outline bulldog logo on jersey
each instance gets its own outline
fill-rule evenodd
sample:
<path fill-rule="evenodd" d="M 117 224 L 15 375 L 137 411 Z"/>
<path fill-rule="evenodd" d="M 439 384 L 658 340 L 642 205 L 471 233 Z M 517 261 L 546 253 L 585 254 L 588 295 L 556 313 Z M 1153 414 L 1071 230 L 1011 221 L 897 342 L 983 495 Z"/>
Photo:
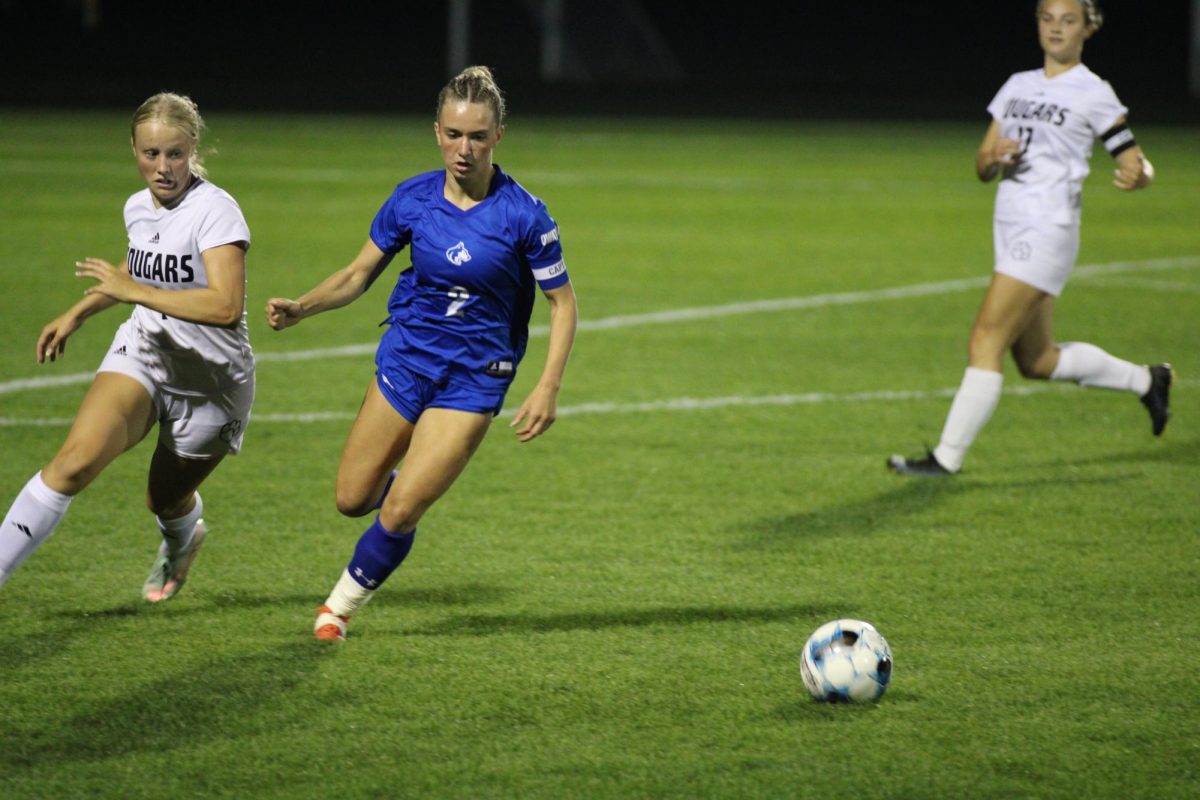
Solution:
<path fill-rule="evenodd" d="M 463 241 L 459 241 L 458 243 L 446 250 L 445 254 L 448 260 L 456 266 L 461 266 L 462 264 L 471 260 L 471 256 Z"/>

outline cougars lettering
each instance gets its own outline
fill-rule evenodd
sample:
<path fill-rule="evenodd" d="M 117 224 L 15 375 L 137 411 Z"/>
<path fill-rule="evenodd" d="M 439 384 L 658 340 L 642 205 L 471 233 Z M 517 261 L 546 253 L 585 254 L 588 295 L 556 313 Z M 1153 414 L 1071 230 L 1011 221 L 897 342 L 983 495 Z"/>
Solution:
<path fill-rule="evenodd" d="M 181 284 L 194 282 L 194 271 L 190 264 L 192 258 L 191 254 L 181 256 L 143 251 L 131 247 L 128 252 L 128 271 L 135 278 L 162 283 L 176 283 Z"/>
<path fill-rule="evenodd" d="M 1070 110 L 1053 103 L 1041 102 L 1018 98 L 1013 98 L 1006 104 L 1003 114 L 1004 119 L 1021 119 L 1028 120 L 1033 119 L 1059 126 L 1063 125 Z"/>

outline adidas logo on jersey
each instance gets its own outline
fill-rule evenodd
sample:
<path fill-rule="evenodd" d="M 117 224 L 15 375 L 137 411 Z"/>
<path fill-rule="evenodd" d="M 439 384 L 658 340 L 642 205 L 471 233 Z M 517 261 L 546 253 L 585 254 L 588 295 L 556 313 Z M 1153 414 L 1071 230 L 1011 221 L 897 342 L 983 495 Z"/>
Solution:
<path fill-rule="evenodd" d="M 113 351 L 113 354 L 118 355 L 127 355 L 126 348 L 125 344 L 120 346 L 120 347 Z"/>
<path fill-rule="evenodd" d="M 30 529 L 27 525 L 17 522 L 11 523 L 16 527 L 28 537 L 32 539 L 32 534 Z"/>
<path fill-rule="evenodd" d="M 514 372 L 514 366 L 512 361 L 508 360 L 493 360 L 489 361 L 485 369 L 485 374 L 497 377 L 511 377 Z"/>
<path fill-rule="evenodd" d="M 158 231 L 153 236 L 148 242 L 154 244 L 159 243 L 160 239 Z"/>
<path fill-rule="evenodd" d="M 471 260 L 471 256 L 466 247 L 464 242 L 460 241 L 456 244 L 446 250 L 445 254 L 448 260 L 456 266 L 461 266 L 462 264 Z"/>

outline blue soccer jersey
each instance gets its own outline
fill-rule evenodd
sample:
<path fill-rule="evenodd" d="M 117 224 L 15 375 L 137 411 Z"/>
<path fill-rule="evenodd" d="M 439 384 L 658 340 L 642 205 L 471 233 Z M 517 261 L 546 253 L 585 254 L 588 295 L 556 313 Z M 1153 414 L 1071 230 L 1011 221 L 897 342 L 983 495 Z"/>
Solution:
<path fill-rule="evenodd" d="M 401 274 L 388 303 L 390 328 L 380 345 L 409 368 L 429 378 L 490 391 L 506 390 L 526 349 L 535 282 L 545 291 L 568 283 L 557 227 L 543 203 L 497 167 L 487 196 L 481 203 L 465 211 L 444 199 L 445 172 L 440 170 L 418 175 L 400 184 L 380 209 L 371 226 L 370 238 L 384 252 L 392 255 L 410 245 L 412 265 Z"/>

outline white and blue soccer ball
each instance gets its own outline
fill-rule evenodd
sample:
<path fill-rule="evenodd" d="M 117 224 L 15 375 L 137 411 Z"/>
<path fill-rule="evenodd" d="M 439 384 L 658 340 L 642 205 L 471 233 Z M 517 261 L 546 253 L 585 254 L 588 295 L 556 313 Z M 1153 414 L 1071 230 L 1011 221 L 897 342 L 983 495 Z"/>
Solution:
<path fill-rule="evenodd" d="M 852 619 L 840 619 L 825 623 L 812 633 L 805 645 L 800 661 L 800 669 L 804 684 L 815 699 L 830 702 L 870 702 L 878 700 L 886 690 L 891 680 L 893 663 L 891 649 L 884 637 L 870 623 Z"/>

